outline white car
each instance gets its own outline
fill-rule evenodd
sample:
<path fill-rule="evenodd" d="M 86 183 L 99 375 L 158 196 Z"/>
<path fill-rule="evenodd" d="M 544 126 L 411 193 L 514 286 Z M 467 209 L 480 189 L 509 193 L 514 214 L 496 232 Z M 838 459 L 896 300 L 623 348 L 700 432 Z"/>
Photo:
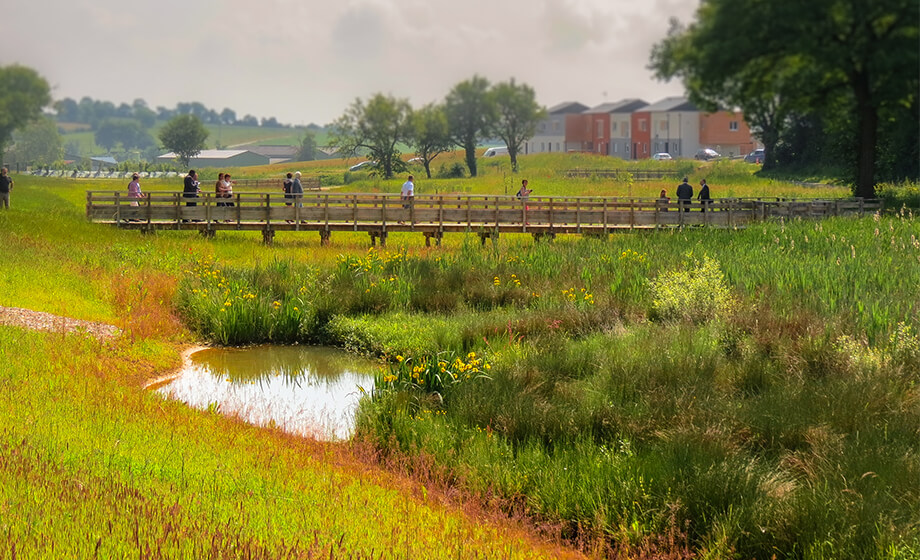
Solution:
<path fill-rule="evenodd" d="M 652 155 L 651 159 L 658 161 L 673 160 L 672 156 L 668 153 L 656 153 Z"/>

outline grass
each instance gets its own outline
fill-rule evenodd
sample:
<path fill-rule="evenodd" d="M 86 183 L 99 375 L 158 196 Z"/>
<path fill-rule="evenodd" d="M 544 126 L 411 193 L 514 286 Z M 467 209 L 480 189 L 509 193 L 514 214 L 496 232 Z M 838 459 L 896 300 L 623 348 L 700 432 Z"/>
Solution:
<path fill-rule="evenodd" d="M 503 236 L 497 245 L 481 248 L 476 237 L 447 236 L 442 248 L 423 248 L 421 236 L 392 235 L 388 251 L 367 251 L 367 236 L 338 234 L 327 248 L 316 238 L 279 234 L 272 249 L 263 247 L 257 234 L 231 234 L 209 241 L 182 231 L 146 236 L 86 224 L 81 217 L 84 183 L 22 178 L 13 194 L 14 210 L 0 214 L 0 228 L 12 249 L 0 253 L 0 303 L 118 322 L 130 336 L 111 345 L 3 328 L 0 361 L 18 364 L 0 380 L 8 397 L 1 422 L 13 484 L 1 503 L 20 503 L 29 494 L 62 496 L 60 511 L 28 506 L 12 526 L 17 545 L 48 546 L 37 534 L 55 535 L 63 549 L 85 557 L 96 543 L 111 555 L 125 555 L 145 542 L 165 542 L 176 555 L 228 550 L 230 538 L 244 550 L 267 557 L 308 554 L 409 556 L 433 545 L 446 556 L 491 557 L 524 543 L 502 544 L 496 534 L 440 530 L 453 522 L 384 499 L 388 476 L 374 470 L 382 484 L 362 495 L 329 466 L 345 463 L 335 451 L 162 401 L 137 389 L 139 382 L 174 363 L 176 346 L 189 332 L 225 345 L 267 341 L 323 342 L 386 358 L 375 398 L 362 407 L 359 439 L 349 447 L 434 488 L 448 488 L 471 504 L 488 503 L 548 527 L 597 556 L 691 558 L 911 558 L 920 553 L 920 461 L 916 371 L 920 368 L 920 315 L 914 287 L 920 282 L 920 232 L 910 211 L 870 218 L 765 224 L 742 231 L 695 230 L 615 235 L 606 241 L 561 236 L 555 243 L 535 243 L 527 236 Z M 562 169 L 591 164 L 554 155 L 521 160 L 530 182 L 563 192 L 618 193 L 638 186 L 604 181 L 562 179 Z M 746 167 L 722 164 L 695 170 L 746 196 L 775 196 L 801 188 L 762 179 Z M 401 507 L 423 523 L 417 543 L 409 528 L 377 527 L 388 516 L 371 512 L 351 524 L 321 507 L 336 500 L 375 512 Z M 127 504 L 162 504 L 139 525 L 141 540 L 115 521 L 112 495 L 133 496 Z M 496 161 L 477 180 L 430 182 L 468 192 L 500 193 L 509 179 Z M 398 185 L 367 177 L 348 186 L 371 191 Z M 175 528 L 163 534 L 165 511 L 177 504 Z M 329 516 L 300 521 L 306 502 Z M 112 535 L 80 529 L 102 525 L 113 522 Z"/>

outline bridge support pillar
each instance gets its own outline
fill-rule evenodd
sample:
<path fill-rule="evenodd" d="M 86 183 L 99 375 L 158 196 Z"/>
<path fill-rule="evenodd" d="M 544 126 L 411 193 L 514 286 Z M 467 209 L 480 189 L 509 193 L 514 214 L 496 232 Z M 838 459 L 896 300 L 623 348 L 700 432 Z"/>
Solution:
<path fill-rule="evenodd" d="M 532 234 L 535 242 L 539 242 L 543 241 L 552 242 L 555 238 L 555 233 L 551 231 L 547 231 L 543 232 L 536 232 Z"/>
<path fill-rule="evenodd" d="M 591 239 L 595 239 L 597 240 L 606 242 L 609 237 L 608 233 L 602 232 L 591 232 L 587 233 L 583 233 L 583 237 Z"/>
<path fill-rule="evenodd" d="M 431 239 L 434 238 L 436 246 L 441 246 L 443 236 L 443 232 L 439 231 L 435 232 L 424 232 L 425 240 L 425 244 L 426 248 L 431 246 Z"/>
<path fill-rule="evenodd" d="M 493 246 L 497 244 L 497 241 L 499 237 L 499 234 L 497 230 L 490 230 L 486 231 L 480 231 L 479 234 L 481 241 L 481 245 L 485 247 L 486 240 L 491 239 Z"/>
<path fill-rule="evenodd" d="M 268 245 L 272 245 L 275 235 L 275 231 L 271 229 L 263 229 L 262 232 L 263 240 L 263 244 Z"/>
<path fill-rule="evenodd" d="M 374 247 L 379 238 L 381 248 L 382 247 L 386 247 L 387 231 L 381 231 L 377 232 L 371 231 L 369 234 L 371 238 L 371 246 Z"/>
<path fill-rule="evenodd" d="M 211 229 L 206 228 L 204 229 L 200 229 L 199 232 L 200 235 L 206 238 L 211 239 L 215 237 L 216 231 Z"/>
<path fill-rule="evenodd" d="M 331 234 L 331 230 L 319 230 L 320 237 L 320 241 L 322 246 L 327 246 L 330 244 Z"/>

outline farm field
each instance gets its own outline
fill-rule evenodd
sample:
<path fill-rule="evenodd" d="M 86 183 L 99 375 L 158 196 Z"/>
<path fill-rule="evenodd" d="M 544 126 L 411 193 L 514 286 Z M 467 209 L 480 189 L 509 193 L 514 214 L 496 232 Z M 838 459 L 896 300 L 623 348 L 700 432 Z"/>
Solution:
<path fill-rule="evenodd" d="M 86 189 L 110 189 L 107 183 L 16 177 L 12 211 L 0 213 L 0 304 L 117 324 L 127 335 L 108 342 L 0 327 L 0 362 L 12 365 L 0 375 L 0 469 L 11 483 L 0 487 L 6 555 L 123 556 L 160 545 L 167 556 L 238 555 L 241 550 L 258 557 L 577 557 L 574 548 L 591 557 L 736 558 L 916 558 L 920 551 L 920 306 L 920 224 L 909 210 L 864 218 L 765 224 L 742 231 L 687 230 L 616 235 L 606 240 L 561 237 L 551 244 L 512 234 L 483 249 L 475 236 L 447 236 L 442 248 L 424 248 L 422 236 L 392 235 L 387 251 L 368 250 L 367 236 L 337 235 L 329 247 L 315 237 L 281 232 L 269 248 L 256 233 L 232 232 L 209 241 L 187 232 L 162 232 L 152 237 L 89 224 L 81 216 Z M 322 343 L 383 359 L 376 393 L 362 406 L 356 440 L 337 446 L 301 440 L 163 400 L 140 389 L 144 381 L 177 366 L 181 349 L 198 340 L 215 344 Z M 541 156 L 522 160 L 523 174 L 513 176 L 498 157 L 475 179 L 418 179 L 419 189 L 502 194 L 526 176 L 540 194 L 646 196 L 674 183 L 566 179 L 563 170 L 597 163 L 590 157 Z M 679 173 L 708 178 L 715 196 L 807 196 L 816 189 L 762 179 L 734 162 L 705 166 L 678 161 Z M 394 193 L 403 180 L 355 174 L 344 189 Z M 313 162 L 298 167 L 306 174 L 345 173 L 337 163 Z M 541 539 L 498 517 L 498 511 L 543 530 Z M 479 516 L 464 515 L 441 502 L 474 504 Z M 239 176 L 274 176 L 281 167 L 235 173 Z M 172 183 L 149 181 L 144 189 L 176 190 Z M 844 188 L 827 188 L 819 196 L 848 196 Z M 562 537 L 569 549 L 545 543 Z"/>

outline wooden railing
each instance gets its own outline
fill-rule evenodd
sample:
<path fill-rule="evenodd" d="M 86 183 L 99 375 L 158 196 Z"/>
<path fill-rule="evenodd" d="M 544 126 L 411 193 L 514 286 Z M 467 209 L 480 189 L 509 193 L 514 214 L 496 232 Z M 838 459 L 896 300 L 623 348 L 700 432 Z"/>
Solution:
<path fill-rule="evenodd" d="M 873 212 L 881 207 L 878 201 L 857 199 L 815 200 L 726 198 L 713 200 L 704 207 L 697 201 L 685 206 L 677 202 L 646 198 L 579 197 L 533 197 L 525 202 L 510 196 L 486 196 L 449 194 L 417 196 L 408 204 L 395 194 L 308 193 L 300 197 L 288 198 L 282 194 L 237 192 L 231 199 L 217 198 L 208 192 L 196 198 L 185 198 L 183 193 L 152 192 L 142 199 L 130 198 L 123 192 L 87 191 L 86 215 L 91 221 L 112 224 L 131 229 L 194 229 L 210 234 L 218 230 L 261 230 L 267 242 L 279 231 L 318 231 L 325 242 L 332 231 L 362 231 L 384 242 L 388 231 L 416 231 L 439 240 L 445 232 L 478 232 L 484 239 L 505 232 L 520 232 L 544 235 L 570 233 L 602 235 L 620 229 L 679 227 L 694 225 L 734 228 L 775 217 L 806 218 Z"/>

